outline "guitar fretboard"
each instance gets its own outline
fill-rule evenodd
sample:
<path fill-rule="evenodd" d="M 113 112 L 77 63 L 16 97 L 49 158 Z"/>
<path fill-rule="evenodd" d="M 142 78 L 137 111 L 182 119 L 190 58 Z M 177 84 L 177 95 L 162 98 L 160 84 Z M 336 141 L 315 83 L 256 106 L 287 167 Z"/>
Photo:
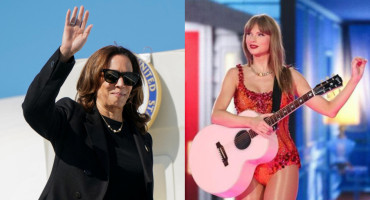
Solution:
<path fill-rule="evenodd" d="M 294 100 L 294 101 L 287 105 L 283 108 L 276 112 L 272 116 L 265 118 L 266 123 L 270 125 L 271 126 L 275 125 L 278 122 L 293 112 L 300 107 L 306 102 L 310 99 L 315 96 L 315 95 L 312 90 L 310 91 L 298 98 Z"/>
<path fill-rule="evenodd" d="M 293 112 L 300 107 L 306 102 L 310 99 L 316 95 L 312 92 L 314 91 L 312 90 L 308 92 L 287 105 L 283 108 L 276 112 L 272 116 L 265 118 L 266 123 L 271 126 L 275 125 L 278 122 Z M 249 134 L 250 137 L 253 138 L 258 135 L 256 132 L 251 129 L 250 129 L 248 134 Z"/>
<path fill-rule="evenodd" d="M 342 80 L 340 76 L 336 75 L 331 78 L 319 84 L 312 90 L 303 95 L 273 114 L 273 115 L 264 119 L 268 125 L 273 126 L 281 120 L 293 112 L 301 106 L 306 102 L 312 98 L 317 95 L 322 95 L 329 91 L 330 91 L 341 86 L 342 86 Z M 258 135 L 258 134 L 251 129 L 246 133 L 252 138 L 253 138 Z"/>

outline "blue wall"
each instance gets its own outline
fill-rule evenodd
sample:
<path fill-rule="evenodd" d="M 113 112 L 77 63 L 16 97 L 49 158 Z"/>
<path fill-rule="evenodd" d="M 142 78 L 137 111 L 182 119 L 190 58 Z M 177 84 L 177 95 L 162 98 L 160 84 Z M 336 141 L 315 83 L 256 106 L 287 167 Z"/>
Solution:
<path fill-rule="evenodd" d="M 370 120 L 370 116 L 368 113 L 370 106 L 369 102 L 370 100 L 370 70 L 365 70 L 363 77 L 356 89 L 361 94 L 360 103 L 361 113 L 360 117 L 361 121 L 359 125 L 353 126 L 348 126 L 345 133 L 348 138 L 354 141 L 356 145 L 350 158 L 350 161 L 355 168 L 367 167 L 367 173 L 359 174 L 344 179 L 341 187 L 344 191 L 360 189 L 364 191 L 370 192 L 370 175 L 369 171 L 370 163 L 370 126 L 369 128 Z M 349 22 L 344 25 L 344 35 L 347 39 L 344 48 L 347 49 L 349 53 L 348 57 L 360 56 L 369 59 L 370 57 L 370 22 L 352 23 Z M 356 189 L 356 183 L 361 187 Z M 351 60 L 348 60 L 347 66 Z M 357 180 L 353 178 L 357 176 Z"/>
<path fill-rule="evenodd" d="M 316 9 L 310 5 L 304 3 L 298 2 L 296 6 L 296 67 L 304 76 L 312 87 L 319 83 L 332 73 L 335 69 L 334 63 L 340 62 L 342 52 L 338 47 L 341 43 L 341 29 L 338 20 Z M 310 199 L 328 199 L 332 196 L 338 194 L 338 187 L 331 189 L 327 186 L 334 185 L 338 185 L 338 179 L 333 179 L 329 185 L 330 176 L 328 176 L 330 170 L 326 144 L 330 137 L 330 131 L 329 126 L 323 124 L 323 116 L 306 107 L 297 112 L 296 126 L 296 144 L 301 157 L 302 167 L 300 170 L 300 181 L 298 199 L 303 200 Z"/>
<path fill-rule="evenodd" d="M 323 125 L 322 120 L 322 116 L 306 108 L 302 110 L 298 111 L 297 123 L 296 143 L 299 150 L 302 162 L 302 168 L 300 172 L 300 182 L 298 199 L 303 200 L 307 199 L 311 200 L 315 199 L 334 199 L 342 192 L 346 191 L 353 192 L 357 190 L 370 192 L 370 178 L 369 171 L 359 174 L 362 169 L 370 166 L 370 130 L 368 125 L 370 121 L 366 113 L 370 108 L 368 102 L 370 98 L 369 91 L 369 80 L 370 75 L 366 71 L 362 81 L 364 88 L 357 87 L 356 91 L 362 89 L 361 102 L 362 111 L 360 124 L 356 126 L 348 126 L 345 132 L 347 138 L 356 142 L 356 145 L 350 158 L 350 162 L 353 166 L 352 170 L 357 172 L 355 173 L 347 172 L 341 175 L 330 167 L 327 145 L 328 140 L 332 139 L 338 131 L 336 126 Z M 349 22 L 343 23 L 331 14 L 326 13 L 321 9 L 317 9 L 316 5 L 310 5 L 304 2 L 298 1 L 296 8 L 296 64 L 299 70 L 306 78 L 313 87 L 325 77 L 341 68 L 341 75 L 345 81 L 349 79 L 345 75 L 350 75 L 350 62 L 353 57 L 358 56 L 369 58 L 370 32 L 370 23 L 364 24 L 354 24 Z M 343 38 L 348 34 L 349 45 L 343 42 Z M 348 26 L 348 33 L 345 32 L 344 25 Z M 349 55 L 343 55 L 349 52 Z"/>

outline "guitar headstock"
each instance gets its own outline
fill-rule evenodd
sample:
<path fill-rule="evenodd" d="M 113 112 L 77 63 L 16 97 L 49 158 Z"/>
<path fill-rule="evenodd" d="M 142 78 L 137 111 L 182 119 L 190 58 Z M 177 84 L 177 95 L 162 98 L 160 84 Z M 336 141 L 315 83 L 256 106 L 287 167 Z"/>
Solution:
<path fill-rule="evenodd" d="M 316 86 L 313 90 L 316 96 L 317 95 L 322 95 L 332 90 L 342 86 L 343 84 L 342 79 L 339 75 L 335 75 L 327 80 L 322 82 L 321 83 L 316 85 Z"/>

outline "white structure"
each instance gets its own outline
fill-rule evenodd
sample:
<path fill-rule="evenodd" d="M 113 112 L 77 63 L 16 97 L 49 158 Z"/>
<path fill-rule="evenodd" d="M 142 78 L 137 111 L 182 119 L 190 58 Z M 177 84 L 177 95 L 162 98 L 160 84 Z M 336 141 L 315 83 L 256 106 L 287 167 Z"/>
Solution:
<path fill-rule="evenodd" d="M 185 91 L 185 78 L 184 74 L 185 68 L 185 54 L 183 49 L 171 51 L 153 53 L 153 64 L 160 77 L 162 87 L 162 101 L 161 106 L 155 121 L 149 130 L 153 138 L 154 168 L 154 199 L 159 200 L 182 200 L 185 196 L 184 162 L 185 108 Z M 45 140 L 34 131 L 30 127 L 24 120 L 21 106 L 24 96 L 0 99 L 0 165 L 0 186 L 1 190 L 0 195 L 0 199 L 15 200 L 31 200 L 38 199 L 45 185 L 50 172 L 54 157 L 54 153 L 48 141 Z M 62 88 L 57 99 L 68 96 L 74 100 L 76 93 L 76 84 L 85 59 L 81 59 L 77 61 L 75 66 Z"/>

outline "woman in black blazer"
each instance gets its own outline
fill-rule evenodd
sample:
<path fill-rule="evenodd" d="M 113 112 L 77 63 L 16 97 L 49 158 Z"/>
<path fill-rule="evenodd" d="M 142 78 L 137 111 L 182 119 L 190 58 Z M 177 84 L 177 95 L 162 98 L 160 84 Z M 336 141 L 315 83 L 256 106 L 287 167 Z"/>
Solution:
<path fill-rule="evenodd" d="M 81 49 L 85 43 L 93 25 L 86 26 L 89 13 L 82 6 L 77 17 L 77 7 L 74 8 L 71 18 L 71 10 L 67 12 L 63 36 L 62 44 L 45 65 L 32 82 L 22 105 L 25 119 L 35 131 L 51 142 L 55 152 L 55 159 L 50 177 L 39 199 L 58 200 L 84 199 L 91 200 L 114 199 L 153 199 L 153 167 L 152 138 L 146 131 L 146 124 L 149 120 L 149 115 L 137 113 L 138 107 L 143 103 L 142 76 L 136 56 L 125 48 L 117 46 L 110 46 L 104 47 L 93 54 L 88 60 L 80 75 L 77 85 L 77 102 L 69 98 L 64 98 L 55 103 L 60 88 L 70 72 L 75 62 L 73 55 Z"/>

